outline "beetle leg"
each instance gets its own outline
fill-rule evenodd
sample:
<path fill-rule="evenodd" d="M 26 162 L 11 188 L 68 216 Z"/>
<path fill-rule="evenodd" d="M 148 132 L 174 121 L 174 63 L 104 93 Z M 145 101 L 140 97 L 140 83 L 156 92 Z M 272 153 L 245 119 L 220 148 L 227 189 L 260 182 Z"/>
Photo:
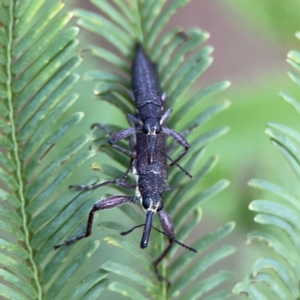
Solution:
<path fill-rule="evenodd" d="M 104 199 L 94 204 L 93 208 L 90 211 L 87 223 L 87 225 L 85 233 L 77 236 L 71 239 L 67 240 L 60 244 L 54 246 L 54 249 L 57 249 L 63 246 L 68 246 L 73 243 L 77 241 L 87 237 L 91 235 L 94 215 L 95 212 L 101 210 L 117 207 L 124 204 L 129 202 L 133 202 L 134 197 L 122 195 L 118 195 L 116 196 L 112 196 Z"/>

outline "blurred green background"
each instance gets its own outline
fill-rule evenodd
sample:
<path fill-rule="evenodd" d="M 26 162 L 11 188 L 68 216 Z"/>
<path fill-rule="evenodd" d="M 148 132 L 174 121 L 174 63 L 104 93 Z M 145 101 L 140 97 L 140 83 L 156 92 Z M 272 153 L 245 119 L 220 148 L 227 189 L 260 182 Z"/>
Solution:
<path fill-rule="evenodd" d="M 218 166 L 206 179 L 205 183 L 198 189 L 204 189 L 220 179 L 225 178 L 231 181 L 230 187 L 212 200 L 203 204 L 204 214 L 200 233 L 214 230 L 226 221 L 233 220 L 237 222 L 237 229 L 228 241 L 237 245 L 237 255 L 229 259 L 226 267 L 232 269 L 232 265 L 238 274 L 235 281 L 240 280 L 250 272 L 259 248 L 244 245 L 246 233 L 256 226 L 253 220 L 254 214 L 248 210 L 248 204 L 255 199 L 261 199 L 269 197 L 247 186 L 248 179 L 255 177 L 266 179 L 288 188 L 292 193 L 297 194 L 299 189 L 296 179 L 288 164 L 281 156 L 264 133 L 267 122 L 272 121 L 299 128 L 299 117 L 293 109 L 277 95 L 283 89 L 297 98 L 299 90 L 285 74 L 290 68 L 286 61 L 287 51 L 299 48 L 300 43 L 294 36 L 295 32 L 300 29 L 299 15 L 300 11 L 300 2 L 296 0 L 228 0 L 218 1 L 204 0 L 198 1 L 194 0 L 171 18 L 168 28 L 180 25 L 184 28 L 199 27 L 212 35 L 207 43 L 215 48 L 213 66 L 198 80 L 190 94 L 219 80 L 230 80 L 232 84 L 230 88 L 216 97 L 208 100 L 207 105 L 222 99 L 232 100 L 232 107 L 209 122 L 203 131 L 219 126 L 227 125 L 231 128 L 230 132 L 210 145 L 206 155 L 218 154 L 220 158 Z M 94 83 L 86 82 L 81 79 L 75 90 L 80 94 L 80 98 L 73 110 L 83 111 L 86 115 L 79 131 L 83 133 L 88 132 L 91 124 L 95 122 L 119 124 L 127 127 L 125 118 L 119 111 L 93 97 Z M 92 161 L 101 161 L 104 156 L 98 153 L 89 163 L 81 167 L 72 179 L 72 183 L 81 183 L 95 174 L 89 167 Z M 83 63 L 77 72 L 81 74 L 87 70 L 108 68 L 103 63 L 85 52 Z M 87 44 L 102 43 L 92 35 L 82 30 L 80 46 L 82 49 Z M 121 213 L 116 210 L 97 216 L 102 221 L 122 218 Z M 74 2 L 71 7 L 81 7 L 91 10 L 96 9 L 85 0 Z M 98 265 L 105 260 L 105 252 L 101 252 Z M 95 197 L 103 197 L 103 191 L 95 191 Z"/>

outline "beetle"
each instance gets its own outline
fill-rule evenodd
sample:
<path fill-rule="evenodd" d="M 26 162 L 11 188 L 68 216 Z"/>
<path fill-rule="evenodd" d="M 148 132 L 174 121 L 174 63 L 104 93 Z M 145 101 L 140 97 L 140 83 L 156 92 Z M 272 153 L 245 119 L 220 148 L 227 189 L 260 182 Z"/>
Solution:
<path fill-rule="evenodd" d="M 188 175 L 188 173 L 176 163 L 186 152 L 189 146 L 183 136 L 168 128 L 163 126 L 171 112 L 170 109 L 164 112 L 163 97 L 160 91 L 157 78 L 155 74 L 155 66 L 147 57 L 140 46 L 137 44 L 135 58 L 133 63 L 132 72 L 133 89 L 136 107 L 136 116 L 126 115 L 131 127 L 111 135 L 105 127 L 100 124 L 95 125 L 110 135 L 108 142 L 113 147 L 131 158 L 131 162 L 129 167 L 122 178 L 107 181 L 93 185 L 86 185 L 70 186 L 80 190 L 90 190 L 111 184 L 126 188 L 135 189 L 135 195 L 131 196 L 127 195 L 116 195 L 105 198 L 95 203 L 89 213 L 86 229 L 84 233 L 53 247 L 57 249 L 65 245 L 67 246 L 75 242 L 91 235 L 92 231 L 93 220 L 95 212 L 120 206 L 127 203 L 141 204 L 145 212 L 145 223 L 137 226 L 126 232 L 120 233 L 123 235 L 130 233 L 134 229 L 138 227 L 144 226 L 140 246 L 143 250 L 148 246 L 151 229 L 152 228 L 162 233 L 168 237 L 169 243 L 161 254 L 153 263 L 154 270 L 159 279 L 166 279 L 162 277 L 158 270 L 158 265 L 168 253 L 175 242 L 193 252 L 197 252 L 197 250 L 187 246 L 175 239 L 174 227 L 170 218 L 164 208 L 163 198 L 165 190 L 169 188 L 166 183 L 168 176 L 168 167 L 175 164 Z M 167 136 L 173 137 L 178 143 L 182 145 L 185 149 L 169 166 L 165 160 L 169 158 L 166 143 Z M 124 138 L 129 138 L 129 150 L 124 149 L 114 143 Z M 162 230 L 152 227 L 152 221 L 155 214 L 157 214 Z M 130 170 L 135 178 L 135 184 L 130 184 L 125 180 Z M 135 133 L 135 141 L 131 137 Z"/>
<path fill-rule="evenodd" d="M 141 249 L 145 249 L 148 245 L 151 229 L 151 227 L 167 236 L 169 243 L 159 257 L 153 262 L 153 266 L 155 273 L 159 279 L 163 279 L 167 281 L 158 271 L 158 265 L 168 253 L 175 242 L 193 252 L 198 251 L 176 240 L 173 225 L 171 219 L 164 209 L 163 197 L 164 191 L 168 188 L 166 182 L 168 176 L 166 158 L 164 154 L 166 150 L 166 135 L 162 134 L 158 135 L 155 145 L 155 150 L 153 155 L 154 161 L 150 164 L 147 157 L 144 152 L 145 147 L 147 144 L 147 138 L 142 132 L 136 133 L 136 145 L 131 144 L 131 149 L 130 156 L 135 156 L 130 165 L 130 168 L 134 176 L 136 181 L 135 185 L 129 183 L 125 181 L 128 171 L 124 175 L 121 179 L 110 180 L 94 185 L 87 185 L 69 186 L 81 190 L 93 190 L 110 184 L 114 184 L 121 187 L 135 189 L 135 196 L 121 195 L 116 195 L 108 197 L 97 202 L 90 211 L 85 232 L 60 244 L 54 246 L 54 250 L 63 246 L 67 246 L 77 241 L 90 236 L 92 232 L 93 221 L 95 212 L 120 206 L 127 203 L 141 204 L 145 212 L 145 223 L 141 225 L 136 226 L 128 232 L 122 232 L 121 235 L 125 235 L 129 233 L 137 227 L 144 226 L 144 228 L 140 244 Z M 152 218 L 156 213 L 163 231 L 157 229 L 152 226 Z"/>
<path fill-rule="evenodd" d="M 131 76 L 132 74 L 132 96 L 136 109 L 136 117 L 129 114 L 125 115 L 130 123 L 135 123 L 136 125 L 122 130 L 112 135 L 108 141 L 111 146 L 123 153 L 128 154 L 126 149 L 116 145 L 117 142 L 134 134 L 142 132 L 143 134 L 147 136 L 147 154 L 149 163 L 153 163 L 154 159 L 154 150 L 157 136 L 161 133 L 163 133 L 171 137 L 185 149 L 171 162 L 170 166 L 176 164 L 187 152 L 189 148 L 189 144 L 183 136 L 175 131 L 165 126 L 164 126 L 172 111 L 172 109 L 164 110 L 164 102 L 166 98 L 166 94 L 161 92 L 160 88 L 155 64 L 148 58 L 140 44 L 136 44 L 136 53 L 133 62 Z"/>

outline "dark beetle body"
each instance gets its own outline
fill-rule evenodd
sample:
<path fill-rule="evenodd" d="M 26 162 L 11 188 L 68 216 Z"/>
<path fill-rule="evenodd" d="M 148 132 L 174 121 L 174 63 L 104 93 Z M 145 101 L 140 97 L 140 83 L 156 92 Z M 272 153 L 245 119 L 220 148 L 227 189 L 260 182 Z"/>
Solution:
<path fill-rule="evenodd" d="M 144 229 L 140 245 L 142 249 L 147 247 L 152 226 L 152 217 L 157 214 L 163 231 L 160 231 L 168 237 L 169 243 L 163 252 L 153 263 L 154 271 L 160 279 L 163 278 L 158 271 L 157 266 L 170 250 L 173 242 L 178 243 L 191 251 L 197 251 L 175 240 L 174 228 L 170 218 L 163 208 L 163 196 L 166 189 L 166 182 L 168 175 L 166 138 L 169 136 L 173 137 L 176 141 L 184 147 L 186 151 L 180 154 L 172 163 L 173 164 L 185 154 L 189 145 L 183 137 L 174 131 L 163 126 L 172 110 L 164 111 L 163 103 L 164 99 L 159 86 L 155 65 L 150 61 L 138 44 L 132 68 L 132 82 L 133 94 L 136 107 L 136 113 L 135 117 L 127 115 L 128 120 L 132 127 L 123 130 L 110 136 L 109 143 L 116 149 L 132 158 L 130 167 L 121 179 L 111 180 L 94 185 L 83 186 L 85 185 L 73 186 L 80 190 L 91 190 L 111 183 L 124 188 L 136 188 L 135 196 L 121 195 L 110 196 L 95 203 L 89 214 L 85 233 L 64 242 L 53 247 L 56 249 L 64 245 L 69 245 L 79 240 L 87 237 L 91 235 L 94 213 L 98 211 L 117 207 L 126 203 L 140 203 L 146 214 Z M 134 133 L 136 137 L 135 142 L 130 137 L 128 151 L 115 144 L 118 140 L 132 136 Z M 132 185 L 125 181 L 125 180 L 131 168 L 136 180 L 136 184 Z M 100 124 L 97 125 L 108 134 L 108 131 Z"/>
<path fill-rule="evenodd" d="M 111 146 L 123 153 L 129 156 L 129 152 L 125 149 L 115 144 L 120 140 L 137 133 L 143 133 L 147 138 L 146 143 L 147 155 L 149 163 L 153 163 L 157 136 L 161 133 L 171 137 L 184 148 L 184 151 L 178 155 L 176 159 L 172 160 L 171 166 L 174 164 L 185 155 L 189 147 L 188 143 L 183 136 L 175 131 L 164 126 L 168 118 L 172 111 L 171 109 L 164 111 L 164 104 L 165 94 L 161 92 L 155 65 L 147 56 L 144 52 L 141 46 L 137 43 L 136 48 L 136 52 L 132 67 L 132 94 L 136 109 L 136 116 L 127 115 L 127 118 L 130 124 L 135 124 L 135 126 L 119 131 L 111 136 L 108 141 Z"/>
<path fill-rule="evenodd" d="M 153 163 L 149 164 L 148 158 L 144 151 L 147 144 L 147 138 L 145 134 L 141 132 L 136 134 L 136 157 L 133 163 L 133 172 L 136 178 L 136 198 L 138 198 L 146 214 L 146 219 L 143 236 L 141 242 L 141 247 L 146 249 L 149 240 L 152 223 L 152 217 L 163 209 L 163 195 L 166 188 L 166 181 L 168 176 L 167 169 L 166 157 L 164 154 L 166 150 L 166 136 L 163 134 L 158 135 L 156 139 L 156 150 L 153 158 Z"/>
<path fill-rule="evenodd" d="M 137 184 L 139 190 L 142 195 L 151 194 L 156 194 L 162 197 L 165 190 L 165 184 L 168 176 L 167 171 L 166 156 L 165 158 L 164 152 L 155 152 L 154 157 L 154 162 L 151 164 L 148 163 L 147 157 L 144 152 L 146 142 L 146 138 L 144 134 L 138 132 L 139 137 L 138 137 L 136 145 L 137 149 L 137 153 L 134 165 L 134 168 L 136 168 L 136 172 L 139 177 Z M 165 136 L 162 134 L 157 137 L 156 143 L 156 147 L 161 150 L 166 148 L 165 143 Z"/>
<path fill-rule="evenodd" d="M 132 86 L 135 104 L 139 118 L 143 123 L 148 118 L 152 118 L 160 120 L 162 115 L 163 109 L 163 105 L 162 94 L 160 88 L 156 71 L 156 67 L 147 57 L 140 46 L 137 46 L 136 55 L 133 62 L 132 71 Z"/>

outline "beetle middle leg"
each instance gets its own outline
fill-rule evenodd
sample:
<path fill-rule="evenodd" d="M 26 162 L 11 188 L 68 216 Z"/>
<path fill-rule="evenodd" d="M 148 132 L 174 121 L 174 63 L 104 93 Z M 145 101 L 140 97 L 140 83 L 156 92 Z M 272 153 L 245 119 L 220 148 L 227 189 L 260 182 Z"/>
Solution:
<path fill-rule="evenodd" d="M 132 168 L 133 160 L 135 156 L 134 150 L 135 146 L 135 145 L 132 134 L 128 137 L 129 141 L 129 147 L 130 151 L 127 150 L 120 147 L 116 145 L 115 145 L 114 149 L 115 148 L 118 150 L 117 146 L 123 150 L 121 152 L 129 156 L 131 159 L 129 166 L 122 177 L 120 179 L 110 180 L 101 183 L 90 185 L 70 185 L 69 188 L 74 188 L 77 190 L 93 190 L 103 186 L 105 186 L 112 183 L 112 184 L 116 184 L 118 186 L 126 188 L 135 188 L 135 185 L 130 184 L 124 181 L 128 176 L 129 173 Z M 97 127 L 111 137 L 113 134 L 104 126 L 100 123 L 94 123 L 91 127 L 92 129 L 96 127 Z"/>
<path fill-rule="evenodd" d="M 108 142 L 111 146 L 120 152 L 128 156 L 133 159 L 135 156 L 135 144 L 133 139 L 133 135 L 138 132 L 140 128 L 134 126 L 139 123 L 139 120 L 133 116 L 129 114 L 125 114 L 128 122 L 131 127 L 126 129 L 122 129 L 122 130 L 116 133 L 110 135 Z M 119 141 L 119 140 L 127 138 L 130 139 L 129 140 L 129 145 L 130 151 L 127 150 L 115 144 Z"/>
<path fill-rule="evenodd" d="M 112 134 L 109 130 L 99 123 L 92 124 L 92 128 L 97 127 L 101 129 L 103 131 L 108 135 L 109 135 L 108 143 L 114 148 L 120 152 L 131 158 L 135 158 L 134 148 L 134 144 L 132 144 L 132 136 L 140 129 L 138 129 L 134 127 L 127 128 L 120 131 Z M 129 144 L 130 150 L 125 149 L 115 144 L 118 142 L 118 141 L 125 138 L 129 138 Z M 129 120 L 127 116 L 128 122 Z M 134 118 L 133 116 L 130 117 Z"/>
<path fill-rule="evenodd" d="M 109 184 L 114 184 L 121 187 L 128 188 L 135 188 L 136 186 L 137 185 L 130 184 L 124 181 L 123 178 L 127 171 L 126 172 L 121 179 L 118 179 L 110 180 L 96 184 L 90 185 L 70 185 L 69 188 L 74 188 L 77 190 L 85 190 L 85 191 L 97 189 L 97 188 L 108 185 Z"/>
<path fill-rule="evenodd" d="M 134 127 L 130 127 L 130 128 L 123 129 L 120 131 L 111 135 L 108 141 L 109 144 L 114 148 L 120 152 L 132 158 L 136 155 L 131 151 L 129 151 L 115 144 L 119 141 L 119 140 L 127 138 L 132 135 L 136 133 L 139 129 L 138 129 Z"/>

